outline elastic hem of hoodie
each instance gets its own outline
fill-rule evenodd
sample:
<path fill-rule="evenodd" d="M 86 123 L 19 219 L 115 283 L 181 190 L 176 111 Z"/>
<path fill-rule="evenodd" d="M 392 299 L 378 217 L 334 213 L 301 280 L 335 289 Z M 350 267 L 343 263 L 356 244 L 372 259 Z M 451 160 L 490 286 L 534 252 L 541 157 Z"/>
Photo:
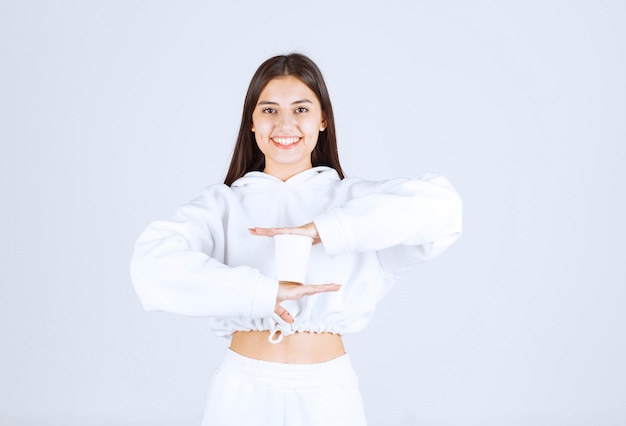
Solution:
<path fill-rule="evenodd" d="M 278 332 L 278 331 L 287 336 L 296 333 L 301 333 L 305 332 L 312 333 L 329 333 L 338 335 L 342 335 L 346 334 L 342 328 L 340 327 L 329 325 L 321 325 L 301 324 L 294 327 L 290 324 L 278 326 L 278 324 L 272 327 L 242 327 L 230 330 L 214 330 L 214 333 L 218 336 L 228 338 L 238 331 L 244 332 L 257 331 L 269 331 L 271 336 L 272 331 Z"/>

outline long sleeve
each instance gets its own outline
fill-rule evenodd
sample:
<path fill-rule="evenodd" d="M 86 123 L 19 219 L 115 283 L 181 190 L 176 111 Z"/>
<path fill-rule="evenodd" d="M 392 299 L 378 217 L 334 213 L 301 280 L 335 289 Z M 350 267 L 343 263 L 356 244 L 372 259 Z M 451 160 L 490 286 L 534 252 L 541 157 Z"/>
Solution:
<path fill-rule="evenodd" d="M 223 220 L 227 213 L 217 208 L 209 208 L 206 198 L 202 201 L 185 205 L 178 210 L 171 221 L 157 221 L 149 225 L 141 235 L 136 243 L 131 263 L 131 275 L 134 287 L 145 309 L 164 311 L 194 316 L 260 318 L 273 315 L 278 285 L 277 281 L 261 274 L 259 270 L 248 266 L 230 267 L 224 263 L 225 234 Z"/>
<path fill-rule="evenodd" d="M 333 208 L 314 219 L 326 252 L 332 256 L 353 251 L 379 251 L 381 260 L 396 267 L 420 261 L 430 260 L 442 252 L 460 236 L 462 225 L 462 203 L 458 194 L 449 182 L 440 175 L 428 173 L 413 179 L 396 179 L 378 183 L 368 182 L 361 182 L 359 187 L 352 189 L 356 196 L 343 205 Z"/>

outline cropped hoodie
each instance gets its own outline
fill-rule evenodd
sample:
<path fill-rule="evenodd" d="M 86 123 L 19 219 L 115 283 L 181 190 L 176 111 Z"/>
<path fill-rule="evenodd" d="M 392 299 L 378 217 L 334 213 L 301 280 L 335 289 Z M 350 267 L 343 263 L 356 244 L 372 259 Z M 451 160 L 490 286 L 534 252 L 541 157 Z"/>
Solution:
<path fill-rule="evenodd" d="M 145 309 L 152 311 L 166 311 L 185 315 L 209 317 L 211 328 L 217 335 L 227 337 L 236 331 L 271 330 L 270 338 L 306 331 L 345 334 L 361 331 L 370 321 L 377 304 L 402 274 L 417 263 L 430 260 L 439 255 L 460 236 L 462 205 L 459 195 L 446 179 L 437 174 L 425 173 L 413 179 L 402 178 L 377 182 L 354 178 L 340 179 L 335 170 L 323 165 L 306 170 L 284 181 L 263 172 L 250 172 L 230 185 L 218 184 L 209 186 L 195 199 L 178 209 L 171 220 L 152 222 L 143 232 L 136 243 L 131 263 L 131 275 L 134 287 Z M 250 235 L 247 229 L 253 227 L 296 227 L 314 221 L 323 242 L 312 247 L 305 284 L 337 283 L 342 285 L 340 291 L 324 293 L 281 303 L 294 316 L 294 323 L 288 325 L 274 313 L 278 284 L 274 276 L 274 251 L 272 238 Z"/>

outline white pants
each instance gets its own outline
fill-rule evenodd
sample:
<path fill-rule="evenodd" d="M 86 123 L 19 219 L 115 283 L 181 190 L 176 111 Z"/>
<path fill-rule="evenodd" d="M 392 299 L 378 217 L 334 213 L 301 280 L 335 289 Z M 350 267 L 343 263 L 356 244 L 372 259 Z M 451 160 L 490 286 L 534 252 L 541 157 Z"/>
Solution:
<path fill-rule="evenodd" d="M 358 381 L 347 354 L 327 362 L 315 364 L 287 364 L 262 361 L 244 357 L 228 349 L 223 363 L 214 374 L 202 426 L 364 426 L 366 423 Z"/>

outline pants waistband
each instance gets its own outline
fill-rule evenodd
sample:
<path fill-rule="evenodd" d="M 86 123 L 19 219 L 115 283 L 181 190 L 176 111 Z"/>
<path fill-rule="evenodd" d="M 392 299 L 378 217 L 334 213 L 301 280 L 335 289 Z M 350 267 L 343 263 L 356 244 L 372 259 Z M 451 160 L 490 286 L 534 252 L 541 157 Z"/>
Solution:
<path fill-rule="evenodd" d="M 322 363 L 302 364 L 290 364 L 258 360 L 241 355 L 228 348 L 220 368 L 249 376 L 257 380 L 269 379 L 273 384 L 277 381 L 305 383 L 306 382 L 325 382 L 344 381 L 346 374 L 355 377 L 350 358 L 348 354 L 345 354 L 336 358 Z"/>

